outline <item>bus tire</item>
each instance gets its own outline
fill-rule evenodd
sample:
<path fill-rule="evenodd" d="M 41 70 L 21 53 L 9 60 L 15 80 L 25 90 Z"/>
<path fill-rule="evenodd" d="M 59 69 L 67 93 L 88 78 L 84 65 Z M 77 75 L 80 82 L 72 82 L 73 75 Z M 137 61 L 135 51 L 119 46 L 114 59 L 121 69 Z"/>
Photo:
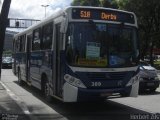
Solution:
<path fill-rule="evenodd" d="M 125 93 L 121 93 L 121 95 L 120 93 L 121 97 L 129 97 L 129 94 Z"/>
<path fill-rule="evenodd" d="M 150 90 L 149 88 L 150 92 L 155 92 L 156 90 L 156 88 L 150 88 Z"/>
<path fill-rule="evenodd" d="M 48 79 L 45 77 L 41 77 L 43 78 L 45 82 L 43 82 L 43 89 L 42 90 L 44 95 L 47 102 L 52 102 L 52 98 L 53 99 L 51 95 L 50 94 L 50 89 Z"/>
<path fill-rule="evenodd" d="M 18 73 L 18 83 L 21 87 L 22 86 L 24 85 L 24 83 L 21 78 L 21 72 L 19 68 Z"/>

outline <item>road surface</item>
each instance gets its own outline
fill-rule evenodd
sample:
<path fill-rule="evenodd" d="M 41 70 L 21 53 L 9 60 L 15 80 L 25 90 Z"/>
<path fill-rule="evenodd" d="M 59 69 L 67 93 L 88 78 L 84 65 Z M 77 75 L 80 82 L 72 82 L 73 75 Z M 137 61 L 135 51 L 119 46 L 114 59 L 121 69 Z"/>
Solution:
<path fill-rule="evenodd" d="M 160 115 L 159 117 L 160 109 L 160 89 L 159 87 L 155 93 L 147 93 L 139 95 L 139 97 L 135 98 L 118 98 L 109 100 L 105 100 L 107 101 L 103 103 L 98 102 L 96 103 L 73 103 L 65 104 L 54 99 L 52 103 L 47 103 L 43 97 L 42 96 L 40 91 L 35 88 L 26 85 L 22 87 L 18 85 L 17 81 L 17 77 L 13 75 L 12 70 L 8 69 L 3 69 L 2 72 L 2 82 L 6 87 L 9 91 L 9 93 L 20 107 L 23 112 L 29 115 L 31 119 L 36 120 L 130 120 L 135 120 L 139 119 L 144 120 L 149 120 L 151 119 L 156 120 L 160 120 Z"/>

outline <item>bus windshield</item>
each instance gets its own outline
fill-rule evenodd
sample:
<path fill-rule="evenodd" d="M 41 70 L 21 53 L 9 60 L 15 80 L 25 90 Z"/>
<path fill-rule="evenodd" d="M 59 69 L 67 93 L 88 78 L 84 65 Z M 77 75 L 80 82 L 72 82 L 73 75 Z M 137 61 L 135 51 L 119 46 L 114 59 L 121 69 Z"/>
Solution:
<path fill-rule="evenodd" d="M 74 23 L 70 23 L 68 28 L 66 40 L 66 57 L 68 64 L 72 66 L 89 67 L 104 67 L 108 68 L 117 67 L 128 67 L 135 66 L 138 52 L 137 47 L 137 29 L 134 27 L 124 25 L 116 24 L 118 25 L 112 24 L 103 23 L 87 22 L 72 22 Z"/>

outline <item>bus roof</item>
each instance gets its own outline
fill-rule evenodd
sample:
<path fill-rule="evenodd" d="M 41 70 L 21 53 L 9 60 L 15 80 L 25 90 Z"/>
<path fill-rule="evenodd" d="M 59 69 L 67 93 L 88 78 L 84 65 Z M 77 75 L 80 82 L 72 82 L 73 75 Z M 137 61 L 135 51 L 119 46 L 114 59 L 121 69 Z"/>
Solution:
<path fill-rule="evenodd" d="M 77 8 L 92 9 L 107 10 L 111 10 L 117 12 L 115 11 L 120 12 L 131 14 L 134 15 L 135 19 L 136 17 L 136 15 L 132 12 L 122 10 L 110 8 L 101 7 L 97 7 L 85 6 L 69 6 L 69 7 L 62 9 L 59 10 L 54 13 L 50 16 L 45 19 L 44 19 L 41 21 L 31 26 L 25 30 L 15 35 L 14 37 L 18 36 L 25 33 L 30 30 L 32 29 L 36 29 L 38 27 L 42 25 L 50 22 L 54 20 L 52 19 L 54 19 L 63 15 L 65 15 L 65 13 L 67 13 L 70 9 Z M 136 23 L 135 23 L 136 25 L 138 24 Z"/>

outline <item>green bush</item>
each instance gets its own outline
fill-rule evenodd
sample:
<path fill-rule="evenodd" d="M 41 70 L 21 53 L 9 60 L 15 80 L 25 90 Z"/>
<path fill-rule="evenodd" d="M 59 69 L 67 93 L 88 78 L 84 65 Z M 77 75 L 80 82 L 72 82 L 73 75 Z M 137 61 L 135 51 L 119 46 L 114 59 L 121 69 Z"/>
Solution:
<path fill-rule="evenodd" d="M 156 60 L 158 61 L 154 61 L 154 67 L 159 70 L 160 70 L 160 60 Z"/>
<path fill-rule="evenodd" d="M 4 57 L 11 56 L 12 56 L 12 51 L 10 50 L 6 51 L 3 51 L 3 55 Z"/>

